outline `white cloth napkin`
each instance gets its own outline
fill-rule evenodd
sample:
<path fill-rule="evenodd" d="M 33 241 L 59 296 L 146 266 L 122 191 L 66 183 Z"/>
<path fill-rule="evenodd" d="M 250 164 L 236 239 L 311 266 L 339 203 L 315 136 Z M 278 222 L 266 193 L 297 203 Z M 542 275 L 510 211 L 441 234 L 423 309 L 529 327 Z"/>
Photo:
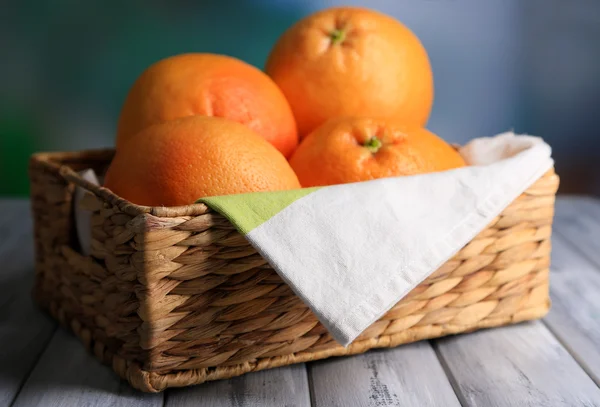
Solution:
<path fill-rule="evenodd" d="M 553 166 L 551 149 L 541 138 L 504 133 L 494 137 L 475 139 L 459 150 L 470 166 L 445 172 L 392 178 L 320 188 L 296 199 L 267 219 L 243 231 L 250 242 L 267 260 L 282 278 L 309 307 L 337 341 L 345 347 L 391 308 L 409 292 L 461 249 L 510 203 Z M 268 202 L 268 194 L 254 194 L 257 199 L 242 199 L 248 213 L 259 213 Z M 233 212 L 226 205 L 215 208 L 234 221 L 242 206 L 237 202 Z"/>

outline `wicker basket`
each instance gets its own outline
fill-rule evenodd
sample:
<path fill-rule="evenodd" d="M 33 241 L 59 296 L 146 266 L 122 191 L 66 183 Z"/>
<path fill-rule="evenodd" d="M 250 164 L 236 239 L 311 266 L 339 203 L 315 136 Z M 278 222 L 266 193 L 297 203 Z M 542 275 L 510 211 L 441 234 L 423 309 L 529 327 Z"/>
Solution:
<path fill-rule="evenodd" d="M 173 208 L 136 206 L 84 180 L 75 172 L 89 167 L 102 174 L 114 154 L 109 149 L 70 153 L 36 154 L 30 161 L 31 192 L 35 228 L 36 278 L 34 293 L 36 300 L 64 325 L 70 328 L 95 355 L 138 389 L 151 392 L 231 377 L 254 371 L 334 356 L 361 353 L 373 348 L 395 346 L 405 343 L 539 318 L 549 310 L 549 272 L 551 228 L 558 178 L 552 170 L 543 176 L 454 257 L 410 293 L 347 348 L 337 345 L 310 311 L 226 219 L 201 204 Z M 93 214 L 91 256 L 82 255 L 77 242 L 74 221 L 73 196 L 76 184 L 91 192 L 84 201 Z"/>

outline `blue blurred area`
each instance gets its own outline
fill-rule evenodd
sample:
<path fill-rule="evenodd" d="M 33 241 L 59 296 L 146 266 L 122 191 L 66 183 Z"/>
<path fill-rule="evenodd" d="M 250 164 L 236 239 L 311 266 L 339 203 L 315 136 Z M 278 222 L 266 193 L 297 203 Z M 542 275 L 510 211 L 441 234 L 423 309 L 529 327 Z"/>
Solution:
<path fill-rule="evenodd" d="M 600 195 L 600 112 L 600 0 L 459 0 L 333 1 L 314 0 L 196 1 L 85 1 L 65 0 L 57 1 L 9 0 L 4 2 L 0 16 L 0 185 L 0 195 L 27 194 L 26 163 L 30 153 L 40 150 L 77 150 L 112 145 L 120 107 L 130 85 L 148 65 L 167 56 L 190 51 L 222 53 L 235 56 L 261 68 L 273 44 L 281 33 L 296 20 L 319 9 L 340 5 L 363 5 L 390 14 L 409 26 L 421 39 L 430 54 L 435 76 L 436 99 L 428 127 L 449 141 L 463 143 L 474 137 L 492 135 L 508 129 L 543 136 L 552 146 L 562 180 L 561 193 L 591 193 Z"/>

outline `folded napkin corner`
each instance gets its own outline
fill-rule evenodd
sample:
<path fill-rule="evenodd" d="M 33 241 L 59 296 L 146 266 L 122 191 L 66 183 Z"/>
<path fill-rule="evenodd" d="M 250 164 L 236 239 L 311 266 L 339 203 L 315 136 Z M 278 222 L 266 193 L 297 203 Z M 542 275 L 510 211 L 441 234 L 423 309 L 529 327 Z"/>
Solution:
<path fill-rule="evenodd" d="M 381 179 L 365 182 L 289 191 L 213 197 L 200 200 L 229 219 L 313 312 L 337 342 L 344 346 L 348 345 L 407 294 L 464 246 L 521 193 L 552 167 L 551 149 L 541 138 L 529 136 L 520 136 L 508 131 L 495 137 L 475 139 L 459 150 L 470 166 L 445 172 Z"/>

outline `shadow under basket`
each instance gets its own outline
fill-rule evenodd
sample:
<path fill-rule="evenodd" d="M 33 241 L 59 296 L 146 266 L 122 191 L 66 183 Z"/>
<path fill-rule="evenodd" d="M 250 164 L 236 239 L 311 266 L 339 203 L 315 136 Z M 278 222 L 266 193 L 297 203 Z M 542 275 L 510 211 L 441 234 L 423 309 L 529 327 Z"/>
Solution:
<path fill-rule="evenodd" d="M 147 207 L 135 205 L 81 178 L 76 172 L 90 167 L 102 175 L 113 156 L 112 149 L 67 153 L 43 153 L 34 155 L 30 162 L 31 193 L 34 224 L 36 259 L 35 299 L 50 314 L 75 333 L 97 358 L 108 364 L 135 388 L 150 392 L 236 376 L 249 372 L 336 356 L 361 353 L 373 348 L 392 347 L 406 343 L 540 318 L 550 309 L 549 287 L 550 240 L 558 178 L 552 169 L 514 201 L 465 247 L 411 292 L 346 348 L 334 341 L 308 308 L 225 218 L 201 204 L 178 207 Z M 77 239 L 74 210 L 74 193 L 77 186 L 88 191 L 81 203 L 91 212 L 91 255 L 83 255 Z"/>

